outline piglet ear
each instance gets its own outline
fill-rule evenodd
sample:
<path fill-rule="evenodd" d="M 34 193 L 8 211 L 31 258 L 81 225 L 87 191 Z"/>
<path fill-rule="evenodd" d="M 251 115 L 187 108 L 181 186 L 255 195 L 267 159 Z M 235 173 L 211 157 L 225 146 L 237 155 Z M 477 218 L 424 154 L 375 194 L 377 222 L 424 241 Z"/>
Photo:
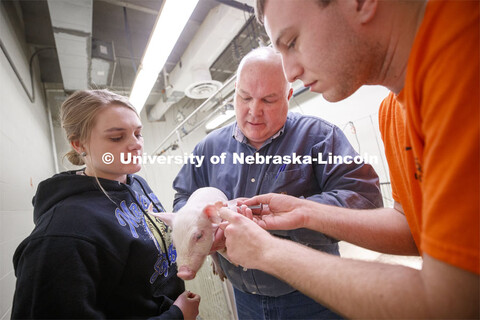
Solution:
<path fill-rule="evenodd" d="M 207 205 L 203 210 L 203 212 L 207 217 L 213 224 L 217 224 L 221 222 L 221 219 L 219 215 L 218 214 L 218 210 L 223 207 L 223 203 L 222 202 L 218 202 L 213 205 Z"/>
<path fill-rule="evenodd" d="M 158 212 L 160 213 L 148 212 L 152 215 L 159 218 L 161 220 L 167 225 L 171 227 L 172 226 L 175 215 L 174 213 L 166 212 Z"/>

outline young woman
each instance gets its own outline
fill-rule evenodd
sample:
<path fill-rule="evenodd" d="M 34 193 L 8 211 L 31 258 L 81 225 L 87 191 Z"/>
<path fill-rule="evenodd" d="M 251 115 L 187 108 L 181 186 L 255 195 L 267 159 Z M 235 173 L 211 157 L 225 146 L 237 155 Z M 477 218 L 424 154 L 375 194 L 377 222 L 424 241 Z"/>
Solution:
<path fill-rule="evenodd" d="M 11 318 L 122 318 L 195 319 L 201 297 L 185 290 L 183 281 L 176 276 L 176 253 L 166 227 L 161 221 L 148 214 L 150 204 L 156 213 L 165 210 L 144 179 L 133 174 L 141 170 L 141 163 L 122 164 L 120 157 L 142 155 L 143 149 L 142 127 L 138 114 L 126 98 L 104 90 L 77 91 L 63 103 L 61 110 L 62 125 L 72 149 L 66 156 L 73 165 L 86 165 L 80 170 L 60 173 L 40 183 L 34 199 L 34 230 L 18 247 L 14 256 L 14 264 L 17 281 Z"/>

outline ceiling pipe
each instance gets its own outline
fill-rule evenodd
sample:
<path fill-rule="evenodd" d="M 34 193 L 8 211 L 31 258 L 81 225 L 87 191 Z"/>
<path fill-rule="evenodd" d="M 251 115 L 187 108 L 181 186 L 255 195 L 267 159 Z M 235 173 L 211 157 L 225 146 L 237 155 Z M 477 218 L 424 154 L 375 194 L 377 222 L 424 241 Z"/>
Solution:
<path fill-rule="evenodd" d="M 203 90 L 210 84 L 208 77 L 203 82 L 198 80 L 198 70 L 202 70 L 204 74 L 219 55 L 220 55 L 243 26 L 245 22 L 244 12 L 234 8 L 220 4 L 211 10 L 205 19 L 187 48 L 184 53 L 180 61 L 168 76 L 169 83 L 165 83 L 166 90 L 165 97 L 160 99 L 153 108 L 149 110 L 148 118 L 154 121 L 160 120 L 170 107 L 184 97 L 186 89 L 190 87 Z M 218 90 L 218 87 L 212 86 L 211 94 Z"/>
<path fill-rule="evenodd" d="M 154 10 L 143 6 L 138 5 L 124 1 L 114 0 L 98 0 L 96 1 L 101 1 L 112 5 L 119 6 L 130 9 L 149 14 L 156 16 L 158 15 L 158 10 Z"/>
<path fill-rule="evenodd" d="M 217 2 L 233 7 L 244 11 L 248 13 L 253 14 L 254 12 L 254 8 L 245 3 L 237 2 L 239 1 L 229 0 L 216 0 Z"/>
<path fill-rule="evenodd" d="M 196 114 L 201 111 L 202 111 L 207 107 L 211 107 L 211 104 L 217 105 L 219 96 L 222 96 L 222 93 L 227 92 L 232 92 L 233 90 L 236 78 L 236 75 L 235 75 L 225 81 L 223 85 L 216 93 L 212 95 L 207 99 L 188 116 L 173 129 L 162 141 L 152 154 L 156 154 L 159 155 L 158 152 L 162 152 L 161 149 L 164 144 L 179 130 Z M 211 117 L 213 114 L 212 112 L 209 116 Z"/>

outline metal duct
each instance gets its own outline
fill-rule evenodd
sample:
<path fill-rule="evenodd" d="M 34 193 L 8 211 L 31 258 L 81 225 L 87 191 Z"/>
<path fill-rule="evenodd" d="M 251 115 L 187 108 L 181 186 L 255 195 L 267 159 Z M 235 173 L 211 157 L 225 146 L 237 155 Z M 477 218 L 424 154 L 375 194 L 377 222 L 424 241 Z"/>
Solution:
<path fill-rule="evenodd" d="M 93 4 L 93 0 L 64 0 L 60 1 L 54 0 L 48 0 L 48 6 L 52 24 L 59 62 L 65 90 L 82 90 L 88 88 L 90 77 L 89 72 L 91 57 L 92 12 Z"/>
<path fill-rule="evenodd" d="M 198 70 L 208 70 L 209 67 L 224 50 L 239 31 L 245 23 L 245 16 L 243 11 L 221 4 L 211 10 L 198 30 L 196 34 L 185 51 L 180 61 L 169 75 L 170 87 L 167 87 L 166 99 L 160 99 L 154 107 L 150 110 L 149 119 L 155 120 L 159 120 L 172 105 L 180 100 L 185 94 L 185 90 L 190 87 L 190 89 L 195 88 L 202 90 L 206 88 L 201 81 L 198 81 Z M 204 82 L 211 81 L 211 75 L 208 81 L 208 74 Z"/>
<path fill-rule="evenodd" d="M 212 79 L 209 68 L 208 66 L 199 66 L 192 68 L 192 78 L 193 82 L 185 89 L 185 93 L 189 98 L 194 99 L 206 99 L 217 91 L 222 87 L 222 83 L 218 81 Z"/>

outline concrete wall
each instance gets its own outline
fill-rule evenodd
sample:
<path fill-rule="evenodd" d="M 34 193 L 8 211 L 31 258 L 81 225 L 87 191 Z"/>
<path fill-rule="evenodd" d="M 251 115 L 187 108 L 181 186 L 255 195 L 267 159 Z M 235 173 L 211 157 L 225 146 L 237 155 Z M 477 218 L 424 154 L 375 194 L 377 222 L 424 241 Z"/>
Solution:
<path fill-rule="evenodd" d="M 31 201 L 39 182 L 53 174 L 55 170 L 48 117 L 39 80 L 35 78 L 35 103 L 30 101 L 13 70 L 4 53 L 0 51 L 0 182 L 0 319 L 9 319 L 15 282 L 12 260 L 13 253 L 17 246 L 30 232 L 33 228 L 32 206 Z M 20 41 L 25 36 L 17 34 L 18 29 L 11 13 L 3 3 L 0 6 L 0 38 L 19 73 L 31 93 L 28 62 L 30 55 L 25 44 Z"/>
<path fill-rule="evenodd" d="M 297 98 L 292 98 L 290 105 L 292 111 L 315 116 L 322 118 L 334 124 L 342 129 L 348 139 L 357 152 L 368 161 L 374 168 L 379 176 L 384 198 L 384 206 L 393 207 L 393 201 L 391 197 L 390 180 L 387 162 L 385 156 L 383 143 L 380 135 L 378 123 L 378 111 L 380 103 L 388 94 L 388 90 L 379 86 L 363 86 L 354 94 L 341 102 L 331 103 L 325 100 L 322 96 L 315 93 L 308 92 L 301 95 Z"/>

